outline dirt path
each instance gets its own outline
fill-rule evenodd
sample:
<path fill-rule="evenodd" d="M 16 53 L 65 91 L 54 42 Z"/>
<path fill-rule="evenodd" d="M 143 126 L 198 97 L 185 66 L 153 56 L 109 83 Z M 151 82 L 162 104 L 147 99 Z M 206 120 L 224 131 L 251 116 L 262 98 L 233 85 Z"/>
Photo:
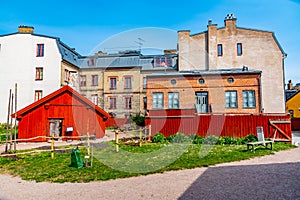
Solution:
<path fill-rule="evenodd" d="M 24 181 L 17 177 L 12 177 L 8 175 L 0 175 L 0 200 L 31 199 L 54 199 L 58 200 L 62 199 L 66 200 L 87 199 L 186 199 L 284 199 L 300 199 L 300 148 L 296 148 L 288 151 L 277 152 L 273 155 L 266 156 L 243 161 L 221 164 L 212 167 L 178 171 L 172 171 L 161 174 L 158 174 L 99 182 L 83 183 L 66 183 L 62 184 L 52 183 L 39 183 Z"/>

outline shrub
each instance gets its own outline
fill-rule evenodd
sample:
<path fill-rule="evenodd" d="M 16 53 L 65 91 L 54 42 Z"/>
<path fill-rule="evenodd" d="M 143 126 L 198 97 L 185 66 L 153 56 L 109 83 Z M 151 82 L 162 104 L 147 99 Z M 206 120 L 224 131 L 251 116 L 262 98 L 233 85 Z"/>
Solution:
<path fill-rule="evenodd" d="M 157 133 L 153 136 L 152 141 L 152 142 L 157 143 L 163 143 L 165 140 L 165 138 L 163 134 L 161 133 Z"/>
<path fill-rule="evenodd" d="M 175 134 L 175 136 L 171 142 L 175 143 L 179 143 L 190 142 L 192 141 L 190 137 L 186 136 L 182 133 L 179 133 L 179 132 Z"/>
<path fill-rule="evenodd" d="M 243 138 L 243 144 L 250 142 L 254 142 L 258 141 L 257 136 L 253 135 L 254 134 L 251 134 L 247 135 L 247 136 Z"/>
<path fill-rule="evenodd" d="M 217 144 L 222 145 L 224 145 L 226 142 L 225 137 L 219 137 L 217 143 Z"/>
<path fill-rule="evenodd" d="M 225 144 L 228 145 L 232 145 L 236 144 L 237 140 L 236 138 L 232 137 L 224 137 L 225 141 Z"/>
<path fill-rule="evenodd" d="M 207 144 L 212 145 L 217 144 L 218 140 L 218 137 L 213 135 L 206 137 L 203 142 L 203 144 Z"/>
<path fill-rule="evenodd" d="M 141 126 L 145 126 L 145 117 L 138 113 L 139 114 L 134 115 L 136 116 L 131 116 L 131 120 L 134 122 L 135 122 L 136 125 Z"/>
<path fill-rule="evenodd" d="M 166 140 L 169 142 L 172 142 L 176 135 L 175 134 L 167 137 L 166 136 Z"/>
<path fill-rule="evenodd" d="M 205 139 L 201 137 L 196 135 L 193 140 L 193 144 L 202 144 L 204 140 Z"/>

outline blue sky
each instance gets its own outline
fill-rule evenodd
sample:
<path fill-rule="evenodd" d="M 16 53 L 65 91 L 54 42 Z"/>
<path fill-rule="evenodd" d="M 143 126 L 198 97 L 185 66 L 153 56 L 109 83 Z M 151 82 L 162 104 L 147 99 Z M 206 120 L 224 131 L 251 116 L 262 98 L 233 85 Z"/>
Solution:
<path fill-rule="evenodd" d="M 288 56 L 285 62 L 285 67 L 286 81 L 292 79 L 295 83 L 300 81 L 300 54 L 298 49 L 300 46 L 300 0 L 232 0 L 204 1 L 200 0 L 188 1 L 164 1 L 160 0 L 142 1 L 113 1 L 91 0 L 79 1 L 73 0 L 31 1 L 17 0 L 13 1 L 3 0 L 0 7 L 0 34 L 4 34 L 16 32 L 19 25 L 25 25 L 34 26 L 36 33 L 59 37 L 65 43 L 71 47 L 74 47 L 81 55 L 87 55 L 96 49 L 108 51 L 120 47 L 124 48 L 129 47 L 138 48 L 138 37 L 142 38 L 144 47 L 153 48 L 176 48 L 177 42 L 175 33 L 179 30 L 191 30 L 191 33 L 198 33 L 206 30 L 207 22 L 209 18 L 221 28 L 224 24 L 224 17 L 229 13 L 233 13 L 237 18 L 237 26 L 242 27 L 266 30 L 274 32 L 279 42 Z"/>

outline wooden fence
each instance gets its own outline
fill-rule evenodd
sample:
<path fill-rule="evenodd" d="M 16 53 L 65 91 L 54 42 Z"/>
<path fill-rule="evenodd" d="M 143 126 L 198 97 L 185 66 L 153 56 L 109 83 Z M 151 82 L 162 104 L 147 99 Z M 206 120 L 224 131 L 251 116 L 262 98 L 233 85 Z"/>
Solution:
<path fill-rule="evenodd" d="M 170 110 L 172 111 L 158 111 L 150 112 L 150 115 L 146 117 L 146 125 L 152 125 L 152 134 L 159 132 L 164 134 L 166 137 L 180 132 L 186 134 L 196 134 L 203 137 L 211 135 L 222 136 L 228 136 L 240 138 L 252 134 L 256 135 L 256 127 L 261 126 L 263 127 L 265 138 L 275 138 L 283 140 L 291 140 L 291 120 L 289 116 L 282 114 L 263 114 L 259 115 L 243 114 L 213 114 L 197 115 L 185 110 L 182 112 Z M 180 113 L 184 113 L 187 115 L 176 115 Z"/>
<path fill-rule="evenodd" d="M 291 118 L 291 126 L 292 130 L 299 131 L 300 129 L 300 118 Z"/>

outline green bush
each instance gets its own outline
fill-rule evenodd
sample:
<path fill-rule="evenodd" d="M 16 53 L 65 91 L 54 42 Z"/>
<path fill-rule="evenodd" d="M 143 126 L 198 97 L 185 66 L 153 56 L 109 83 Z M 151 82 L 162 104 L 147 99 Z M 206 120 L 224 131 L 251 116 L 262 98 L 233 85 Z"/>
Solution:
<path fill-rule="evenodd" d="M 175 143 L 179 143 L 190 142 L 192 141 L 190 137 L 186 136 L 182 133 L 179 132 L 175 134 L 175 136 L 171 142 Z"/>
<path fill-rule="evenodd" d="M 204 142 L 204 138 L 201 137 L 196 135 L 193 140 L 193 144 L 202 144 Z"/>
<path fill-rule="evenodd" d="M 165 138 L 163 134 L 161 133 L 157 133 L 153 136 L 152 141 L 152 142 L 157 143 L 163 143 L 165 140 Z"/>
<path fill-rule="evenodd" d="M 254 142 L 258 141 L 257 136 L 253 135 L 254 134 L 251 134 L 247 135 L 247 136 L 243 138 L 243 142 L 242 143 L 244 144 L 250 142 Z"/>
<path fill-rule="evenodd" d="M 207 144 L 212 145 L 217 144 L 218 140 L 218 137 L 213 135 L 212 135 L 210 136 L 209 136 L 205 138 L 204 139 L 203 144 Z"/>
<path fill-rule="evenodd" d="M 175 134 L 167 137 L 166 136 L 166 140 L 169 142 L 172 142 L 176 135 Z"/>
<path fill-rule="evenodd" d="M 141 126 L 145 126 L 145 117 L 143 116 L 139 113 L 133 116 L 131 116 L 131 120 L 137 124 L 135 125 Z"/>

